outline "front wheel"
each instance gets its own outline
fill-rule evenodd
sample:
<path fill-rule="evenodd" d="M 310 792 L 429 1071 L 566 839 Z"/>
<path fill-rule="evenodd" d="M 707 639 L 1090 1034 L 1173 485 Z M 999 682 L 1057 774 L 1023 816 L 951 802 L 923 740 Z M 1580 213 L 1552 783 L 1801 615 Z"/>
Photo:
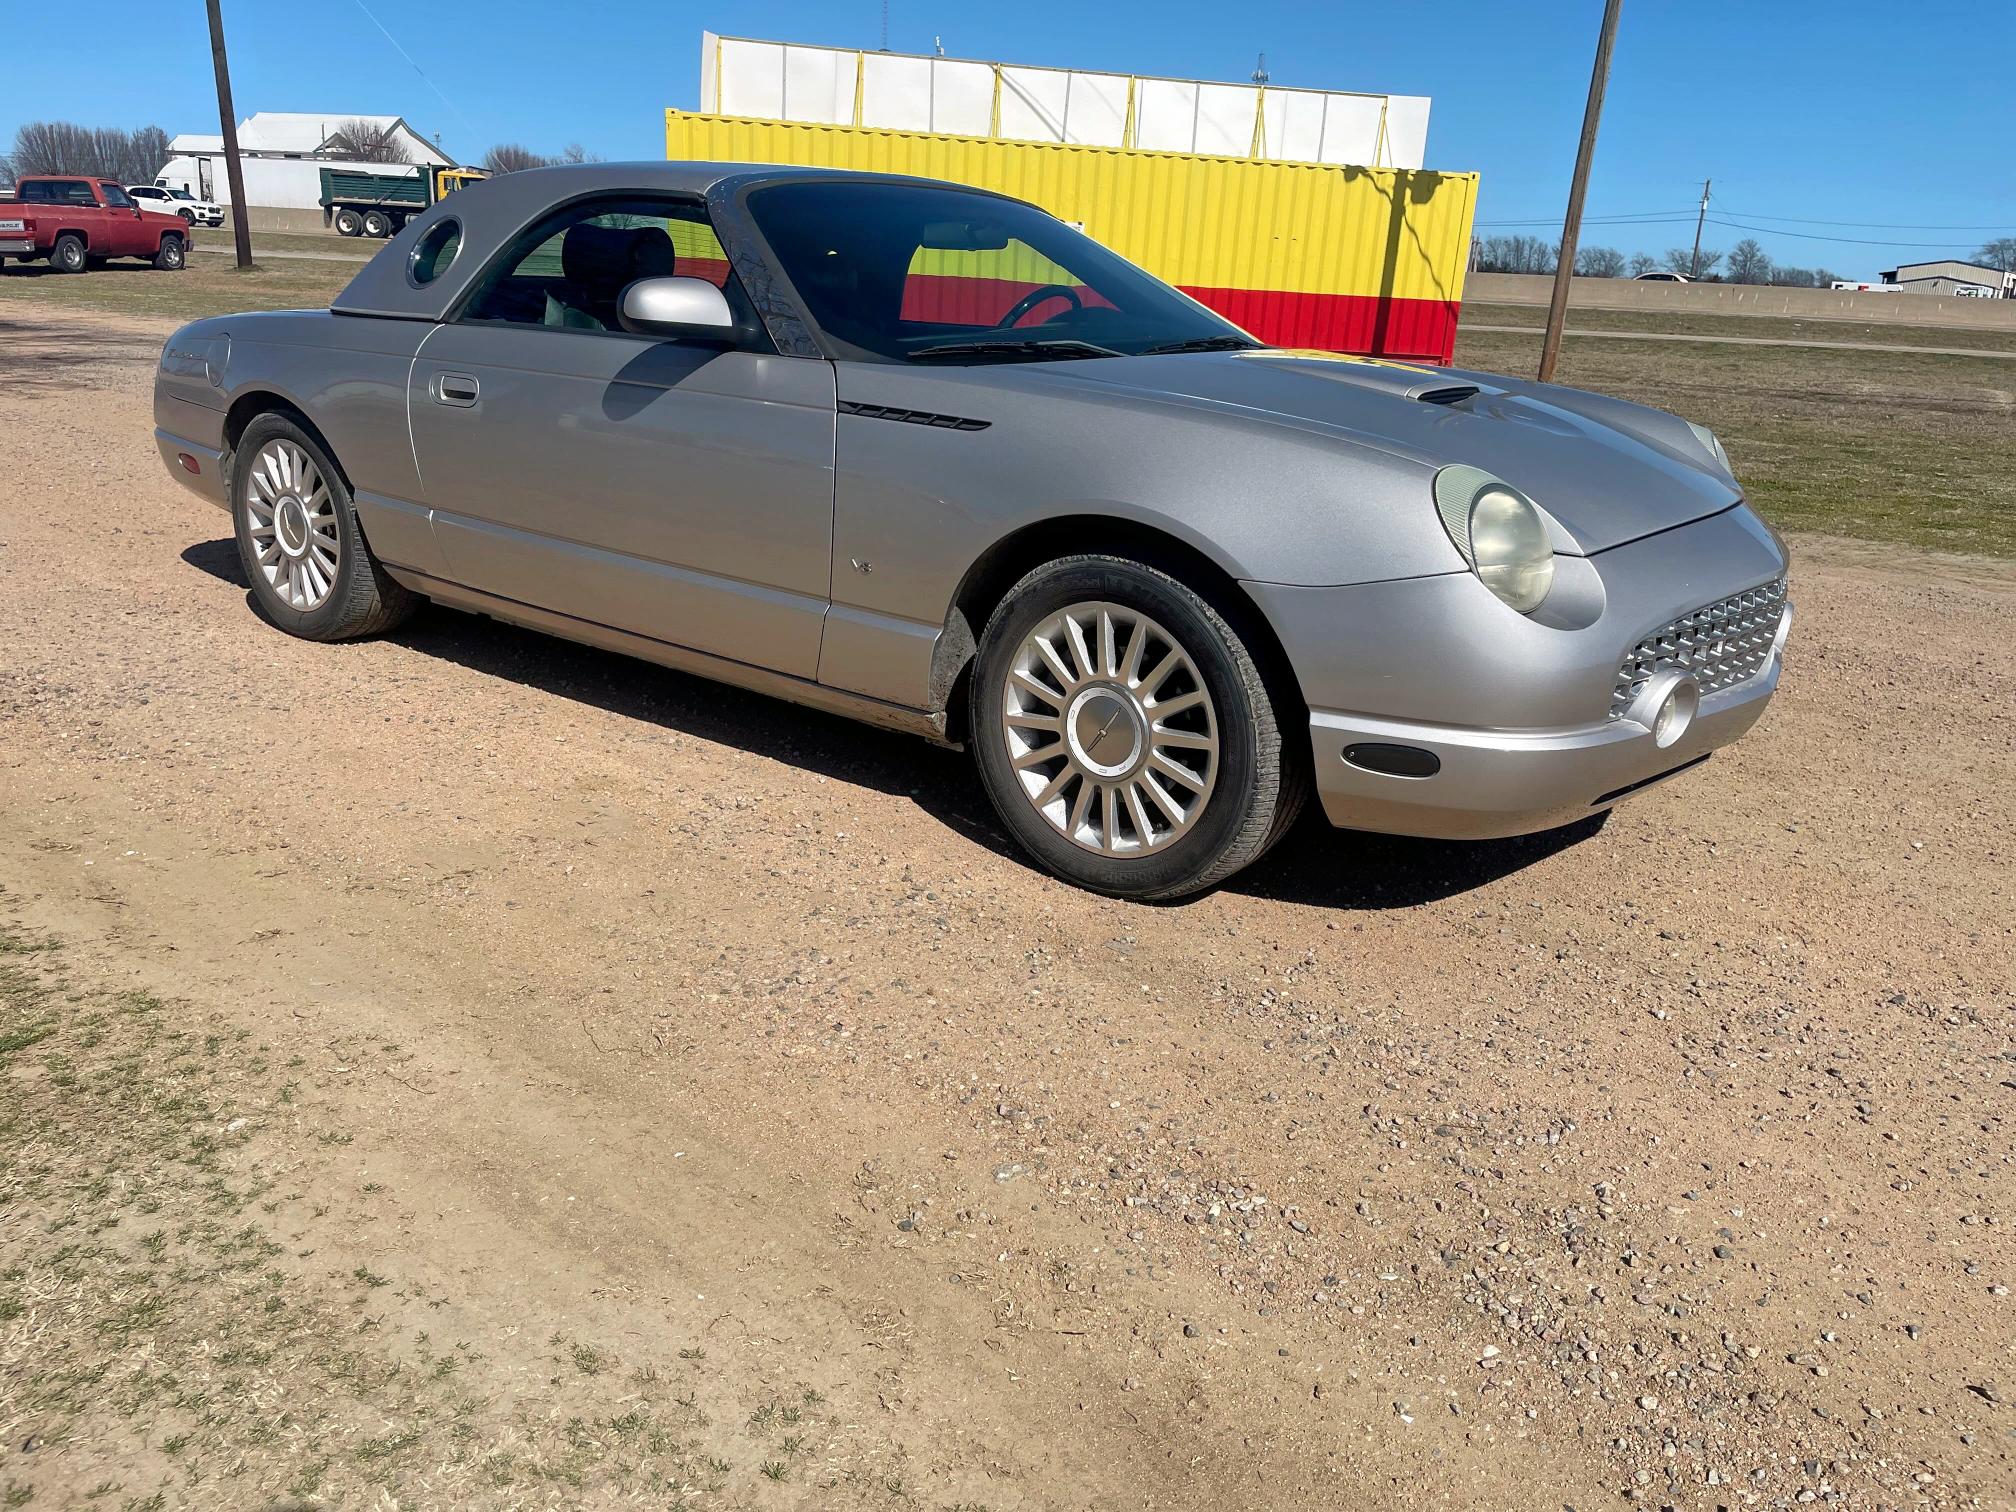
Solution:
<path fill-rule="evenodd" d="M 280 628 L 307 640 L 336 641 L 382 633 L 407 618 L 417 599 L 390 577 L 370 551 L 357 521 L 349 488 L 323 447 L 292 419 L 271 413 L 257 417 L 247 428 L 233 455 L 232 492 L 235 533 L 242 566 L 261 610 Z"/>
<path fill-rule="evenodd" d="M 185 265 L 186 257 L 185 241 L 180 235 L 165 236 L 153 261 L 154 268 L 167 271 L 181 271 Z"/>
<path fill-rule="evenodd" d="M 1054 561 L 1030 573 L 1010 591 L 984 631 L 973 676 L 971 737 L 981 778 L 1006 827 L 1048 870 L 1089 890 L 1143 901 L 1172 899 L 1210 887 L 1254 861 L 1290 826 L 1303 792 L 1300 767 L 1284 747 L 1274 701 L 1246 641 L 1215 606 L 1182 582 L 1145 564 L 1114 556 L 1086 555 Z"/>

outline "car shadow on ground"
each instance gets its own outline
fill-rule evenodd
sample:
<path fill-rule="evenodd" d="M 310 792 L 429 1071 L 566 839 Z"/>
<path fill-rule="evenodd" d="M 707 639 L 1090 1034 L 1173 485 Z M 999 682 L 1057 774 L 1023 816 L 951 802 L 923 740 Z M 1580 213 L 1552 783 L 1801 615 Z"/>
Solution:
<path fill-rule="evenodd" d="M 966 755 L 915 738 L 491 619 L 431 605 L 388 638 L 416 652 L 620 716 L 742 750 L 847 783 L 911 800 L 940 822 L 1017 867 L 1032 864 L 999 824 Z M 1359 910 L 1404 908 L 1468 892 L 1560 852 L 1599 829 L 1602 817 L 1547 834 L 1488 842 L 1443 842 L 1334 830 L 1312 803 L 1300 823 L 1262 862 L 1222 884 L 1231 893 L 1318 907 Z M 244 591 L 248 608 L 258 613 L 231 537 L 194 544 L 181 553 L 185 563 Z"/>

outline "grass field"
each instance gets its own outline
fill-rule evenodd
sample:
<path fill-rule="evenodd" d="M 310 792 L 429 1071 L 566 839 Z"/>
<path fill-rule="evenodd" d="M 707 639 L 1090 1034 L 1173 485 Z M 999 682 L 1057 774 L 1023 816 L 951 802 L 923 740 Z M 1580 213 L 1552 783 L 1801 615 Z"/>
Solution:
<path fill-rule="evenodd" d="M 346 1242 L 396 1210 L 400 1199 L 377 1181 L 356 1181 L 371 1157 L 317 1090 L 316 1071 L 332 1050 L 349 1064 L 400 1058 L 400 1046 L 354 1039 L 316 1047 L 318 1062 L 279 1053 L 205 1007 L 74 979 L 62 940 L 0 924 L 0 1212 L 9 1214 L 0 1295 L 0 1507 L 87 1505 L 155 1512 L 170 1505 L 251 1507 L 595 1504 L 666 1508 L 726 1495 L 735 1506 L 770 1482 L 812 1477 L 834 1437 L 818 1392 L 796 1390 L 748 1405 L 719 1389 L 698 1345 L 670 1359 L 619 1354 L 617 1341 L 491 1326 L 485 1351 L 450 1330 L 471 1317 L 439 1284 L 372 1270 Z"/>
<path fill-rule="evenodd" d="M 1964 327 L 1903 325 L 1751 315 L 1675 313 L 1571 308 L 1568 331 L 1625 331 L 1736 338 L 1959 348 L 2016 352 L 2016 330 L 1969 329 Z M 1461 314 L 1464 324 L 1517 326 L 1540 330 L 1545 322 L 1545 307 L 1535 305 L 1466 303 Z"/>
<path fill-rule="evenodd" d="M 166 273 L 139 262 L 115 262 L 82 275 L 55 274 L 44 264 L 0 263 L 0 306 L 24 312 L 38 306 L 94 309 L 181 321 L 246 309 L 323 307 L 357 272 L 352 264 L 298 260 L 274 260 L 241 273 L 230 259 L 197 254 L 182 273 Z"/>
<path fill-rule="evenodd" d="M 2002 359 L 1763 347 L 1575 340 L 1565 342 L 1558 380 L 1681 413 L 1718 431 L 1753 502 L 1772 523 L 1788 528 L 1964 553 L 2016 557 L 2016 365 Z M 1456 361 L 1483 370 L 1531 375 L 1538 359 L 1539 333 L 1533 335 L 1461 332 Z"/>
<path fill-rule="evenodd" d="M 300 233 L 255 231 L 252 240 L 255 261 L 262 252 L 277 250 L 315 252 L 366 260 L 385 243 L 377 240 L 364 238 L 345 238 L 332 233 Z M 231 253 L 235 246 L 231 229 L 228 224 L 223 227 L 198 229 L 194 243 L 199 248 Z"/>
<path fill-rule="evenodd" d="M 1561 381 L 1676 411 L 1717 429 L 1759 510 L 1781 527 L 1964 553 L 2016 557 L 2016 365 L 2003 358 L 1707 344 L 1573 340 L 1573 329 L 1617 329 L 2009 349 L 2011 339 L 2000 333 L 1722 316 L 1665 317 L 1589 310 L 1575 314 L 1558 375 Z M 239 309 L 320 307 L 354 276 L 352 263 L 273 259 L 241 274 L 227 258 L 200 255 L 179 275 L 121 263 L 81 276 L 55 275 L 39 265 L 9 264 L 0 275 L 0 307 L 21 311 L 54 304 L 181 320 Z M 1531 326 L 1531 334 L 1463 330 L 1455 357 L 1460 365 L 1527 376 L 1538 358 L 1540 310 L 1501 305 L 1470 308 L 1470 323 Z M 336 237 L 262 237 L 269 249 L 284 241 L 339 248 L 357 245 Z"/>

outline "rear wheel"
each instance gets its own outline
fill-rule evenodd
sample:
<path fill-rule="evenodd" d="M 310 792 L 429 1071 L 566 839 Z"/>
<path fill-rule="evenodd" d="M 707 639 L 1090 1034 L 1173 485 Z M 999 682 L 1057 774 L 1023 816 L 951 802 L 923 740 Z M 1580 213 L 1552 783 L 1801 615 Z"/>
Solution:
<path fill-rule="evenodd" d="M 365 214 L 363 224 L 364 233 L 373 238 L 383 239 L 391 236 L 393 228 L 391 217 L 382 211 L 372 210 Z"/>
<path fill-rule="evenodd" d="M 74 233 L 64 233 L 57 238 L 49 255 L 50 264 L 56 271 L 64 273 L 76 273 L 84 271 L 87 265 L 87 254 L 85 241 Z"/>
<path fill-rule="evenodd" d="M 981 777 L 1004 823 L 1019 842 L 1057 875 L 1094 891 L 1141 900 L 1173 899 L 1209 887 L 1256 860 L 1288 827 L 1301 801 L 1300 770 L 1285 753 L 1273 699 L 1246 643 L 1217 608 L 1182 582 L 1141 562 L 1089 554 L 1038 567 L 1012 589 L 986 627 L 973 673 L 973 744 Z"/>
<path fill-rule="evenodd" d="M 248 426 L 234 454 L 232 489 L 234 522 L 241 563 L 262 611 L 280 628 L 307 640 L 334 641 L 378 634 L 395 626 L 411 613 L 417 598 L 390 577 L 369 550 L 357 522 L 349 489 L 326 452 L 300 425 L 282 415 L 266 413 Z"/>
<path fill-rule="evenodd" d="M 182 235 L 171 234 L 164 237 L 153 261 L 155 268 L 167 271 L 182 271 L 186 261 L 186 245 Z"/>
<path fill-rule="evenodd" d="M 338 234 L 347 237 L 355 237 L 361 234 L 363 227 L 363 219 L 354 209 L 342 208 L 335 214 L 334 225 Z"/>

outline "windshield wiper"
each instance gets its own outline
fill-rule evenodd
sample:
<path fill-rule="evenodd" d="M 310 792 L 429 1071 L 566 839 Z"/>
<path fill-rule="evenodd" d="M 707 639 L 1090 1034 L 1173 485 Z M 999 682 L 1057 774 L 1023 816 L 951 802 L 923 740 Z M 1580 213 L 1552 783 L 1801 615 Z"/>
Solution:
<path fill-rule="evenodd" d="M 912 361 L 965 356 L 997 356 L 1071 359 L 1075 358 L 1116 357 L 1124 354 L 1109 348 L 1074 339 L 1004 339 L 967 341 L 942 344 L 914 350 L 907 355 Z"/>
<path fill-rule="evenodd" d="M 1247 350 L 1260 349 L 1264 344 L 1247 337 L 1227 333 L 1167 343 L 1146 348 L 1140 355 L 1149 355 L 1230 350 Z"/>

